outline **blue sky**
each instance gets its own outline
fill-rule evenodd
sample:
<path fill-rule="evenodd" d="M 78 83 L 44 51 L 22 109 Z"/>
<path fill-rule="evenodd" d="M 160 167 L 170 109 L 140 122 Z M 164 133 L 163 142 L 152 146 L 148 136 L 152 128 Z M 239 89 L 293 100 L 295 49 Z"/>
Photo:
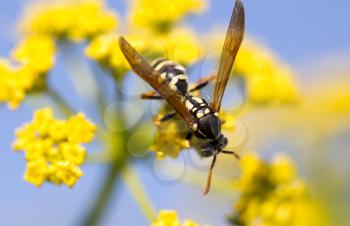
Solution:
<path fill-rule="evenodd" d="M 330 56 L 340 54 L 348 55 L 350 51 L 350 30 L 348 24 L 350 20 L 350 1 L 344 0 L 327 1 L 323 0 L 268 0 L 262 1 L 245 0 L 247 33 L 266 44 L 285 60 L 297 69 L 302 65 Z M 85 166 L 85 175 L 74 189 L 59 188 L 48 185 L 39 190 L 21 180 L 25 165 L 22 154 L 12 153 L 9 147 L 13 137 L 14 128 L 31 119 L 31 107 L 23 106 L 18 111 L 12 112 L 5 108 L 0 108 L 0 178 L 1 182 L 0 195 L 0 225 L 14 226 L 21 225 L 28 225 L 29 221 L 32 225 L 74 225 L 78 222 L 88 205 L 104 170 L 103 166 L 91 165 Z M 210 212 L 202 212 L 198 209 L 189 214 L 181 200 L 191 200 L 201 205 L 206 205 L 206 201 L 202 199 L 200 190 L 183 185 L 165 188 L 161 191 L 150 191 L 151 197 L 156 202 L 156 208 L 179 208 L 183 218 L 191 216 L 195 218 L 196 216 L 205 223 L 206 218 L 211 224 L 223 225 L 223 220 L 213 220 L 217 215 Z M 103 225 L 116 225 L 115 222 L 130 226 L 147 225 L 146 220 L 133 202 L 130 202 L 131 197 L 123 184 L 116 193 L 123 196 L 115 196 L 111 202 L 111 208 L 107 214 Z M 24 0 L 14 0 L 8 1 L 0 0 L 0 54 L 6 58 L 15 42 L 15 22 L 19 17 L 23 6 L 29 2 Z M 194 17 L 190 17 L 188 22 L 203 34 L 216 27 L 221 27 L 228 22 L 234 2 L 225 0 L 211 2 L 209 10 L 206 14 Z M 142 178 L 149 188 L 158 187 L 149 173 L 144 173 Z M 218 196 L 210 198 L 210 202 L 218 204 L 226 198 Z M 109 4 L 117 8 L 124 6 L 117 0 L 110 0 Z M 175 195 L 169 195 L 177 193 L 188 194 L 180 198 Z M 138 166 L 139 171 L 145 168 Z M 229 205 L 222 209 L 230 209 Z M 130 211 L 135 217 L 129 216 Z"/>

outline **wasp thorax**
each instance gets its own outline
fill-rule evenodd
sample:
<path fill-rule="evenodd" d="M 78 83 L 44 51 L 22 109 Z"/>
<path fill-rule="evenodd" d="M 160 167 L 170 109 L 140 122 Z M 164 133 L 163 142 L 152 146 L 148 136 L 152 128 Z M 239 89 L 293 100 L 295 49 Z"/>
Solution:
<path fill-rule="evenodd" d="M 192 128 L 194 135 L 200 138 L 209 139 L 214 139 L 218 138 L 221 133 L 221 122 L 217 114 L 213 111 L 208 103 L 201 97 L 187 95 L 185 101 L 185 105 L 190 113 L 196 118 L 196 122 Z"/>
<path fill-rule="evenodd" d="M 219 118 L 213 114 L 208 114 L 203 117 L 199 119 L 198 120 L 198 128 L 195 134 L 198 137 L 206 139 L 211 139 L 213 140 L 218 138 L 221 134 L 221 122 Z"/>

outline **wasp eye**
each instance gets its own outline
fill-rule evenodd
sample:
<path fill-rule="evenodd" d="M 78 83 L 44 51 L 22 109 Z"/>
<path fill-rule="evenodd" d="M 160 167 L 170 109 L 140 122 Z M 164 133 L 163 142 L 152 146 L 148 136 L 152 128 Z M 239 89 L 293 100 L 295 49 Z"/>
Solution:
<path fill-rule="evenodd" d="M 228 143 L 228 140 L 225 136 L 224 138 L 224 141 L 223 142 L 225 147 Z"/>

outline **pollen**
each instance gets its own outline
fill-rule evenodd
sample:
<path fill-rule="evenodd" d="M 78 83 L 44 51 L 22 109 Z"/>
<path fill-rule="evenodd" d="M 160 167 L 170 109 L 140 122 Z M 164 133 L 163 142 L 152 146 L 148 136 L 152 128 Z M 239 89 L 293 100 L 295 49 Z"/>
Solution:
<path fill-rule="evenodd" d="M 39 187 L 46 181 L 58 185 L 64 184 L 71 188 L 83 174 L 79 166 L 84 163 L 86 155 L 86 149 L 80 145 L 89 142 L 94 138 L 95 125 L 86 119 L 84 115 L 80 113 L 66 120 L 55 119 L 51 108 L 44 108 L 36 111 L 32 122 L 26 124 L 16 131 L 16 139 L 13 144 L 13 149 L 17 151 L 23 151 L 27 162 L 27 167 L 24 176 L 24 180 Z"/>

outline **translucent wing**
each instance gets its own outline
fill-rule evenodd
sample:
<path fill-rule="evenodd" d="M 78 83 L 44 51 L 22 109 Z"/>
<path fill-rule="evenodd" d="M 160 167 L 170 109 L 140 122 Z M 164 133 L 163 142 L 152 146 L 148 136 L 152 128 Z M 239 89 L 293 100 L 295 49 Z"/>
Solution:
<path fill-rule="evenodd" d="M 232 68 L 233 64 L 239 48 L 243 39 L 244 33 L 244 6 L 240 0 L 236 0 L 235 6 L 233 10 L 229 26 L 227 31 L 225 40 L 221 56 L 218 73 L 217 80 L 213 96 L 213 101 L 212 106 L 214 110 L 219 111 L 221 106 L 221 102 Z"/>
<path fill-rule="evenodd" d="M 122 51 L 134 72 L 144 80 L 157 91 L 178 114 L 186 121 L 187 125 L 191 128 L 194 123 L 195 125 L 195 119 L 191 113 L 187 109 L 183 101 L 182 101 L 184 97 L 178 94 L 170 88 L 167 84 L 163 82 L 159 73 L 153 69 L 153 68 L 146 59 L 141 56 L 123 37 L 119 37 L 119 44 Z"/>

